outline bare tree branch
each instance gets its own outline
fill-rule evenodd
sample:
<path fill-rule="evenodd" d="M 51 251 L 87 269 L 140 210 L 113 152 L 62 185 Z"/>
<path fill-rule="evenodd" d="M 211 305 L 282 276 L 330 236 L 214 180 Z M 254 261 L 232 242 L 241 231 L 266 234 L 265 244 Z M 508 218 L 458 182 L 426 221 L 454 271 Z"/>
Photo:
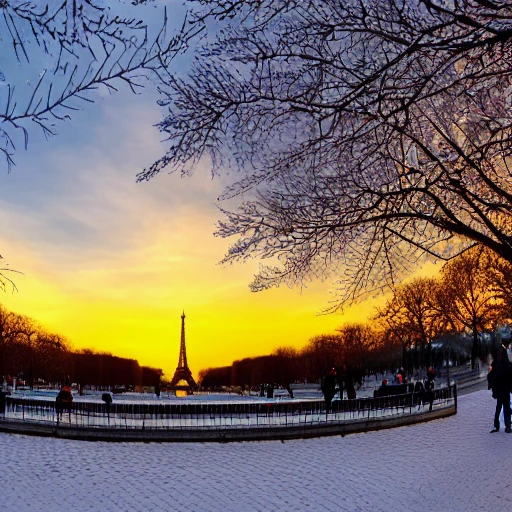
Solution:
<path fill-rule="evenodd" d="M 448 259 L 478 242 L 512 263 L 512 194 L 510 166 L 512 131 L 512 8 L 509 2 L 494 0 L 363 0 L 333 1 L 263 0 L 255 2 L 204 0 L 192 3 L 191 23 L 204 38 L 187 77 L 173 75 L 161 94 L 169 115 L 159 125 L 168 138 L 169 152 L 139 175 L 139 180 L 150 179 L 164 169 L 188 173 L 205 156 L 211 161 L 213 174 L 231 171 L 239 178 L 227 188 L 221 199 L 239 200 L 237 207 L 224 208 L 217 235 L 236 238 L 224 261 L 254 257 L 272 260 L 256 277 L 251 289 L 258 290 L 284 283 L 295 286 L 314 276 L 340 275 L 334 308 L 393 286 L 425 259 Z"/>
<path fill-rule="evenodd" d="M 46 137 L 55 136 L 59 123 L 70 119 L 70 115 L 95 100 L 98 89 L 102 88 L 109 93 L 116 92 L 122 82 L 133 92 L 138 94 L 148 82 L 157 87 L 167 83 L 171 62 L 187 45 L 188 38 L 197 35 L 198 28 L 189 29 L 184 25 L 173 37 L 166 34 L 170 30 L 166 11 L 162 8 L 162 20 L 158 30 L 148 24 L 146 19 L 136 16 L 145 12 L 132 6 L 133 16 L 126 14 L 128 7 L 122 0 L 107 2 L 100 0 L 48 0 L 44 2 L 29 2 L 22 0 L 8 0 L 0 3 L 0 27 L 2 55 L 0 74 L 0 151 L 9 170 L 14 163 L 13 155 L 20 145 L 27 147 L 29 135 L 34 129 L 41 129 Z M 134 1 L 133 6 L 152 2 L 148 1 Z"/>

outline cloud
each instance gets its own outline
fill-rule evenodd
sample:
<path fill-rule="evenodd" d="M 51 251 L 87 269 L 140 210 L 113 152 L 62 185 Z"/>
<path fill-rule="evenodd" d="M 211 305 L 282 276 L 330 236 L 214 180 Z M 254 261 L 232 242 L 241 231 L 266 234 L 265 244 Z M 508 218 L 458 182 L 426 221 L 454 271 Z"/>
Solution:
<path fill-rule="evenodd" d="M 341 322 L 339 317 L 321 318 L 314 315 L 326 301 L 326 285 L 314 282 L 301 296 L 297 290 L 281 289 L 254 295 L 249 292 L 248 285 L 258 265 L 257 261 L 225 266 L 218 265 L 230 241 L 213 237 L 214 225 L 219 213 L 215 203 L 222 187 L 222 180 L 211 180 L 207 165 L 199 166 L 194 177 L 169 176 L 164 173 L 147 183 L 135 183 L 136 173 L 162 155 L 166 148 L 154 126 L 160 114 L 150 93 L 139 97 L 121 93 L 79 114 L 58 137 L 49 141 L 35 140 L 12 174 L 1 176 L 0 199 L 0 251 L 14 267 L 26 273 L 17 280 L 19 293 L 5 296 L 5 306 L 36 318 L 47 328 L 66 335 L 76 347 L 91 347 L 138 359 L 141 363 L 161 367 L 169 374 L 174 370 L 178 358 L 181 310 L 186 310 L 189 360 L 194 373 L 207 366 L 228 364 L 234 359 L 270 352 L 276 345 L 304 345 L 309 337 L 332 329 Z"/>

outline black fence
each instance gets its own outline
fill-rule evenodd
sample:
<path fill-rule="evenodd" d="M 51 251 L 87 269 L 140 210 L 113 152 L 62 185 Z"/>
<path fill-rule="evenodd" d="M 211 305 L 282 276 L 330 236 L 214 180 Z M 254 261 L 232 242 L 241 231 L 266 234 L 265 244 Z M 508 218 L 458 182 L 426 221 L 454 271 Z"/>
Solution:
<path fill-rule="evenodd" d="M 246 402 L 228 403 L 154 403 L 144 404 L 116 402 L 109 404 L 97 402 L 75 401 L 68 404 L 58 413 L 55 407 L 55 400 L 5 397 L 5 410 L 0 419 L 88 428 L 151 429 L 196 429 L 300 426 L 354 420 L 417 414 L 430 410 L 456 406 L 457 397 L 456 386 L 434 390 L 430 396 L 411 393 L 375 398 L 365 398 L 350 400 L 334 400 L 328 412 L 324 400 Z"/>

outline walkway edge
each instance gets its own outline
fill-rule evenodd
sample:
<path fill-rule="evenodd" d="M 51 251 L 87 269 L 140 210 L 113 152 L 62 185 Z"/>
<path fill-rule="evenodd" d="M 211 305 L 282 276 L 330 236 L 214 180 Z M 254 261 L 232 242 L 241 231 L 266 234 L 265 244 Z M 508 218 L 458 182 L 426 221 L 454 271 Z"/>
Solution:
<path fill-rule="evenodd" d="M 150 430 L 95 428 L 74 427 L 51 424 L 31 423 L 0 418 L 0 432 L 16 434 L 31 435 L 88 441 L 129 442 L 221 442 L 282 440 L 353 434 L 412 425 L 451 416 L 456 414 L 456 405 L 451 405 L 430 411 L 384 418 L 366 418 L 321 424 L 293 426 L 210 429 L 188 429 Z"/>

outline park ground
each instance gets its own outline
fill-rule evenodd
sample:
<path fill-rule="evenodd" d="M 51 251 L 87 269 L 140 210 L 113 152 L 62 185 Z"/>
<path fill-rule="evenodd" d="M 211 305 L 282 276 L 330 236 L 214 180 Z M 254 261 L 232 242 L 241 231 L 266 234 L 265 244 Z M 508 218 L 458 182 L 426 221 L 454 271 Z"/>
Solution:
<path fill-rule="evenodd" d="M 0 508 L 1 512 L 170 511 L 226 512 L 309 511 L 414 512 L 435 511 L 460 512 L 464 511 L 503 512 L 512 510 L 512 435 L 503 433 L 491 434 L 495 402 L 485 389 L 459 397 L 458 415 L 413 426 L 360 434 L 302 440 L 230 443 L 114 443 L 75 441 L 0 433 L 0 463 L 2 470 L 0 485 Z"/>

